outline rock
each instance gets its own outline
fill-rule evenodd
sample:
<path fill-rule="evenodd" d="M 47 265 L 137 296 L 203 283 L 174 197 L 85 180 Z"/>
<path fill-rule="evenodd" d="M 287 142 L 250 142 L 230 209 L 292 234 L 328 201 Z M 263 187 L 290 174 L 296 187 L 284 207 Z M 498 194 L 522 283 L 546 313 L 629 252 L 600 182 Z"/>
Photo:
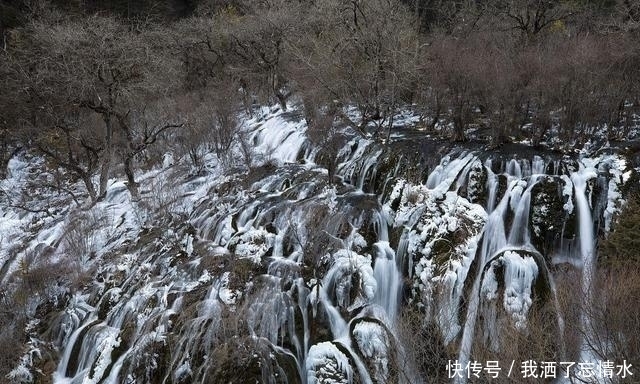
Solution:
<path fill-rule="evenodd" d="M 548 176 L 544 176 L 533 188 L 531 194 L 530 220 L 529 221 L 531 241 L 538 251 L 539 251 L 549 259 L 551 251 L 557 247 L 563 233 L 569 214 L 564 208 L 565 204 L 562 193 L 564 184 L 561 179 Z"/>

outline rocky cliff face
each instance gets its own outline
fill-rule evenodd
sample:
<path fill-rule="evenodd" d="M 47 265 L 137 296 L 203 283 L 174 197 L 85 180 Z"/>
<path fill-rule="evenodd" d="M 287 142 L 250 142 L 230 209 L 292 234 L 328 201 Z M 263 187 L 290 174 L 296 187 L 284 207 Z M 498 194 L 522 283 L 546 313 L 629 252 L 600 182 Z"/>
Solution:
<path fill-rule="evenodd" d="M 206 174 L 189 176 L 180 162 L 140 175 L 143 200 L 132 203 L 122 182 L 113 182 L 105 199 L 90 209 L 68 207 L 66 196 L 48 196 L 59 212 L 30 213 L 2 206 L 2 281 L 8 295 L 17 293 L 19 280 L 41 268 L 56 268 L 43 295 L 25 298 L 29 321 L 26 331 L 31 338 L 22 352 L 22 364 L 10 373 L 10 380 L 64 383 L 349 383 L 440 382 L 446 371 L 440 360 L 417 358 L 402 336 L 407 332 L 406 312 L 419 317 L 411 332 L 439 348 L 441 358 L 469 362 L 478 350 L 500 351 L 508 341 L 505 328 L 527 334 L 531 315 L 552 307 L 548 358 L 590 359 L 566 346 L 567 322 L 557 292 L 558 281 L 574 271 L 584 292 L 591 292 L 597 261 L 595 235 L 608 230 L 622 200 L 620 191 L 635 174 L 623 157 L 612 150 L 600 153 L 567 155 L 549 153 L 523 154 L 517 146 L 490 153 L 471 146 L 455 147 L 432 141 L 419 144 L 400 139 L 388 146 L 354 136 L 338 153 L 336 177 L 332 180 L 313 146 L 306 140 L 304 124 L 282 113 L 268 113 L 247 123 L 260 159 L 250 172 L 222 172 L 213 158 Z M 14 158 L 2 188 L 15 188 L 32 176 L 39 164 Z"/>

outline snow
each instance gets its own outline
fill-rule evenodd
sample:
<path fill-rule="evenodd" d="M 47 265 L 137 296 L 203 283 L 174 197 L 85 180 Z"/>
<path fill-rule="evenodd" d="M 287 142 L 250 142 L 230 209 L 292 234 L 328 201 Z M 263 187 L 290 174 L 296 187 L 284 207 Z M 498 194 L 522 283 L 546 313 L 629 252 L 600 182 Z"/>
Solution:
<path fill-rule="evenodd" d="M 211 281 L 212 279 L 212 277 L 207 269 L 206 268 L 203 272 L 203 273 L 198 280 L 198 283 L 203 284 L 205 284 Z"/>
<path fill-rule="evenodd" d="M 607 204 L 603 214 L 604 218 L 604 227 L 607 234 L 610 230 L 613 219 L 617 213 L 619 213 L 621 208 L 624 203 L 620 190 L 620 186 L 626 184 L 630 178 L 633 170 L 627 170 L 627 164 L 625 159 L 615 156 L 605 158 L 602 163 L 609 165 L 609 173 L 611 177 L 608 182 L 607 197 Z"/>
<path fill-rule="evenodd" d="M 415 267 L 410 266 L 409 271 L 415 273 L 413 288 L 416 295 L 420 298 L 419 305 L 425 305 L 428 318 L 433 318 L 438 325 L 445 343 L 449 344 L 454 340 L 460 329 L 458 318 L 459 301 L 462 297 L 464 281 L 476 251 L 482 228 L 487 218 L 487 212 L 479 205 L 473 204 L 452 191 L 444 192 L 442 185 L 448 185 L 456 181 L 446 174 L 445 169 L 456 174 L 474 158 L 466 156 L 464 165 L 457 161 L 452 168 L 447 158 L 441 162 L 441 168 L 435 171 L 431 183 L 433 190 L 421 185 L 412 185 L 401 179 L 394 188 L 396 195 L 402 192 L 400 205 L 395 215 L 393 226 L 406 228 L 402 238 L 406 241 L 406 251 L 408 255 L 421 255 Z M 448 256 L 437 264 L 432 253 L 435 247 L 443 247 L 448 250 Z M 458 244 L 453 244 L 450 240 L 457 231 L 464 231 L 468 236 Z"/>
<path fill-rule="evenodd" d="M 605 232 L 608 233 L 611 228 L 611 224 L 614 216 L 619 210 L 621 204 L 620 202 L 622 199 L 620 191 L 618 189 L 618 184 L 615 180 L 611 179 L 608 184 L 607 199 L 607 204 L 604 213 L 604 224 Z"/>
<path fill-rule="evenodd" d="M 482 176 L 482 174 L 485 170 L 480 161 L 476 159 L 471 166 L 468 182 L 467 188 L 467 192 L 469 199 L 475 202 L 474 198 L 478 197 L 482 191 L 484 186 L 480 184 L 480 180 Z"/>
<path fill-rule="evenodd" d="M 280 166 L 276 172 L 244 186 L 242 176 L 227 174 L 216 157 L 206 157 L 205 174 L 185 179 L 179 170 L 184 161 L 166 153 L 161 167 L 137 174 L 143 201 L 132 203 L 124 181 L 111 179 L 105 200 L 83 210 L 70 208 L 54 219 L 0 205 L 0 263 L 11 262 L 5 277 L 17 270 L 26 253 L 44 244 L 54 248 L 53 260 L 64 261 L 70 228 L 77 226 L 87 242 L 86 270 L 95 267 L 104 279 L 85 295 L 73 296 L 60 323 L 62 360 L 54 380 L 58 384 L 74 380 L 63 377 L 72 352 L 82 346 L 82 362 L 75 379 L 98 383 L 107 373 L 113 351 L 123 342 L 118 335 L 126 321 L 136 322 L 131 344 L 113 365 L 119 368 L 144 355 L 152 343 L 164 343 L 172 331 L 179 339 L 171 371 L 174 378 L 198 375 L 190 354 L 200 346 L 210 353 L 224 313 L 247 309 L 246 326 L 281 349 L 286 339 L 309 383 L 351 383 L 356 372 L 367 382 L 359 356 L 350 349 L 355 341 L 377 382 L 388 382 L 394 350 L 393 326 L 406 278 L 411 279 L 411 301 L 425 311 L 424 323 L 436 324 L 446 345 L 464 344 L 459 335 L 473 322 L 459 324 L 461 303 L 469 300 L 464 289 L 474 260 L 483 272 L 479 253 L 490 263 L 475 287 L 482 304 L 502 305 L 509 319 L 523 330 L 532 304 L 533 285 L 539 273 L 536 261 L 524 251 L 508 250 L 492 259 L 496 250 L 510 242 L 527 242 L 528 194 L 537 174 L 545 172 L 544 160 L 535 156 L 532 162 L 511 158 L 506 165 L 510 188 L 492 215 L 494 201 L 486 209 L 456 194 L 468 179 L 485 171 L 496 188 L 497 179 L 472 152 L 445 156 L 424 184 L 414 184 L 401 178 L 394 181 L 389 197 L 365 215 L 342 216 L 348 208 L 344 197 L 362 197 L 368 181 L 374 177 L 382 150 L 374 140 L 353 138 L 340 152 L 338 174 L 346 181 L 345 185 L 327 185 L 318 181 L 327 173 L 314 165 L 304 122 L 266 109 L 242 123 L 259 154 L 253 165 L 271 162 Z M 632 176 L 622 157 L 606 156 L 581 160 L 580 183 L 608 171 L 607 203 L 603 213 L 607 232 L 622 202 L 620 188 Z M 350 234 L 332 233 L 333 243 L 323 245 L 317 268 L 310 277 L 304 247 L 316 230 L 324 230 L 314 222 L 317 207 L 327 209 L 329 218 L 345 218 L 353 228 Z M 36 163 L 20 156 L 9 161 L 9 178 L 0 182 L 2 190 L 21 188 Z M 576 176 L 563 175 L 553 180 L 562 180 L 565 212 L 586 211 L 583 193 L 574 188 Z M 185 319 L 180 330 L 172 329 L 173 315 L 186 313 L 181 304 L 188 293 L 200 295 L 191 318 Z M 310 322 L 325 319 L 334 340 L 311 345 Z M 236 281 L 237 273 L 228 271 L 240 257 L 254 262 L 248 281 Z M 15 380 L 28 380 L 34 364 L 26 359 L 10 373 Z M 507 240 L 506 214 L 510 214 L 523 233 Z M 471 197 L 485 188 L 473 178 L 466 187 Z M 396 119 L 397 126 L 414 124 L 416 115 L 407 114 Z M 171 222 L 153 222 L 161 204 Z M 308 185 L 298 190 L 292 189 L 306 171 Z M 371 241 L 369 230 L 360 224 L 373 225 L 378 238 Z M 497 280 L 497 267 L 504 267 L 504 282 Z M 106 318 L 95 321 L 104 303 Z M 267 264 L 268 275 L 253 276 Z M 40 227 L 35 236 L 29 236 L 32 224 Z M 106 382 L 116 382 L 118 373 L 113 371 Z M 591 248 L 585 243 L 580 250 L 588 252 Z"/>
<path fill-rule="evenodd" d="M 485 300 L 493 300 L 497 298 L 498 288 L 498 282 L 493 267 L 492 267 L 487 270 L 485 274 L 481 288 L 481 293 Z M 491 265 L 494 266 L 495 265 L 495 261 Z"/>
<path fill-rule="evenodd" d="M 82 384 L 96 384 L 100 382 L 107 369 L 111 364 L 111 354 L 114 349 L 120 345 L 121 340 L 118 336 L 118 330 L 110 329 L 103 338 L 98 341 L 95 347 L 99 352 L 95 365 L 93 365 L 91 370 L 93 374 L 84 379 Z"/>
<path fill-rule="evenodd" d="M 163 168 L 168 168 L 174 165 L 175 163 L 174 157 L 172 153 L 165 153 L 163 157 Z"/>
<path fill-rule="evenodd" d="M 304 145 L 307 140 L 305 134 L 306 127 L 305 123 L 301 121 L 294 123 L 286 121 L 281 115 L 267 117 L 265 121 L 260 121 L 260 117 L 250 119 L 245 122 L 245 126 L 248 128 L 261 124 L 250 136 L 250 140 L 254 145 L 254 150 L 265 162 L 276 161 L 280 164 L 295 162 Z"/>
<path fill-rule="evenodd" d="M 562 194 L 564 198 L 565 202 L 563 207 L 565 211 L 569 214 L 573 213 L 574 208 L 573 201 L 573 183 L 568 175 L 562 175 L 561 177 L 563 181 L 563 185 Z"/>
<path fill-rule="evenodd" d="M 237 300 L 242 296 L 242 292 L 235 290 L 229 289 L 228 287 L 230 276 L 230 272 L 225 272 L 222 276 L 220 280 L 221 285 L 218 292 L 218 296 L 221 301 L 228 306 L 232 306 L 236 304 Z"/>
<path fill-rule="evenodd" d="M 192 256 L 193 252 L 193 236 L 189 234 L 186 234 L 184 239 L 183 242 L 183 246 L 187 256 Z"/>
<path fill-rule="evenodd" d="M 523 257 L 516 252 L 510 251 L 506 251 L 500 259 L 503 261 L 504 269 L 505 291 L 503 301 L 504 309 L 511 314 L 517 328 L 523 329 L 526 325 L 527 314 L 532 304 L 532 286 L 538 274 L 538 268 L 534 259 L 530 256 Z"/>
<path fill-rule="evenodd" d="M 274 234 L 270 233 L 263 228 L 252 228 L 247 231 L 239 235 L 232 238 L 226 246 L 235 245 L 235 254 L 239 257 L 248 258 L 252 260 L 256 263 L 259 263 L 273 245 L 275 236 Z"/>
<path fill-rule="evenodd" d="M 398 199 L 400 199 L 403 193 L 404 186 L 408 182 L 404 179 L 401 178 L 397 180 L 397 181 L 394 185 L 391 193 L 389 198 L 389 202 L 393 202 Z"/>
<path fill-rule="evenodd" d="M 0 271 L 6 268 L 5 274 L 0 276 L 0 285 L 5 278 L 18 269 L 24 253 L 17 253 L 26 246 L 29 228 L 30 224 L 36 221 L 36 215 L 33 213 L 10 207 L 17 202 L 13 201 L 21 196 L 14 192 L 23 190 L 26 186 L 32 172 L 35 169 L 42 163 L 41 159 L 35 159 L 35 161 L 24 156 L 15 156 L 9 160 L 7 167 L 7 177 L 0 181 Z M 42 219 L 42 223 L 46 222 Z M 28 241 L 32 241 L 31 237 Z"/>
<path fill-rule="evenodd" d="M 386 329 L 377 323 L 366 321 L 360 321 L 354 326 L 353 333 L 353 337 L 360 351 L 374 369 L 373 378 L 379 383 L 384 383 L 389 381 L 389 357 L 391 347 L 388 335 Z"/>
<path fill-rule="evenodd" d="M 351 384 L 353 381 L 353 371 L 346 355 L 339 350 L 332 342 L 321 342 L 310 347 L 306 361 L 307 379 L 307 384 Z"/>
<path fill-rule="evenodd" d="M 34 378 L 31 370 L 30 369 L 33 365 L 34 361 L 40 360 L 43 357 L 40 349 L 42 342 L 31 337 L 27 343 L 28 350 L 20 359 L 18 365 L 5 376 L 14 383 L 32 383 Z M 24 330 L 31 333 L 40 320 L 30 320 Z"/>
<path fill-rule="evenodd" d="M 367 242 L 365 238 L 360 234 L 356 232 L 353 237 L 352 240 L 352 246 L 353 246 L 355 251 L 356 251 L 363 248 L 367 246 Z"/>
<path fill-rule="evenodd" d="M 174 375 L 178 381 L 185 380 L 183 379 L 187 377 L 192 374 L 190 373 L 192 372 L 189 360 L 185 360 L 182 365 L 179 366 L 176 370 L 174 374 Z"/>
<path fill-rule="evenodd" d="M 31 372 L 28 367 L 30 364 L 30 362 L 22 360 L 19 365 L 8 373 L 6 377 L 13 382 L 20 383 L 33 383 L 33 376 Z"/>
<path fill-rule="evenodd" d="M 374 299 L 377 288 L 377 282 L 374 275 L 370 256 L 361 255 L 347 249 L 340 249 L 331 256 L 335 262 L 325 277 L 323 285 L 326 287 L 333 287 L 333 293 L 337 300 L 337 304 L 341 307 L 346 308 L 359 306 L 370 302 Z M 352 278 L 354 273 L 357 273 L 359 285 L 354 287 Z M 352 289 L 355 289 L 355 300 L 351 303 L 351 298 L 353 294 Z"/>

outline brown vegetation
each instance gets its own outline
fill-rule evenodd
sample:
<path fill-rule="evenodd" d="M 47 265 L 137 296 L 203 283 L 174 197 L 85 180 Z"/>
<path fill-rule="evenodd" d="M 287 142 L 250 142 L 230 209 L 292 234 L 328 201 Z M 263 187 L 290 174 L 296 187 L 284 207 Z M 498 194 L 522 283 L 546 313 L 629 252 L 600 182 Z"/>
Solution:
<path fill-rule="evenodd" d="M 357 133 L 388 140 L 395 114 L 402 108 L 415 108 L 428 119 L 430 131 L 439 130 L 456 142 L 469 139 L 471 130 L 496 146 L 513 139 L 529 139 L 533 145 L 555 141 L 568 145 L 585 143 L 595 131 L 606 126 L 609 139 L 625 139 L 631 131 L 640 108 L 640 5 L 628 0 L 583 1 L 331 0 L 287 0 L 111 1 L 13 0 L 0 4 L 0 171 L 18 146 L 39 152 L 51 165 L 84 184 L 88 203 L 94 203 L 105 195 L 109 178 L 121 173 L 134 200 L 139 197 L 135 172 L 158 144 L 190 158 L 196 168 L 202 170 L 204 156 L 211 151 L 225 164 L 233 162 L 230 152 L 235 143 L 241 147 L 247 169 L 252 166 L 249 149 L 238 120 L 242 110 L 251 115 L 255 103 L 277 103 L 283 111 L 299 102 L 309 127 L 309 138 L 319 147 L 332 181 L 344 138 L 336 125 L 352 127 Z M 568 328 L 565 335 L 567 353 L 575 353 L 581 334 L 597 356 L 640 365 L 638 336 L 640 284 L 638 278 L 638 201 L 632 200 L 614 232 L 602 242 L 597 293 L 587 310 L 580 305 L 580 291 L 569 285 L 558 287 L 566 323 L 579 324 L 579 313 L 587 313 L 591 329 Z M 546 302 L 525 331 L 505 327 L 500 354 L 479 346 L 474 352 L 478 360 L 558 359 Z M 399 318 L 399 331 L 414 369 L 423 372 L 438 370 L 451 353 L 415 313 L 407 312 Z M 37 294 L 53 283 L 46 270 L 26 268 L 14 277 L 12 293 Z M 14 345 L 22 335 L 25 316 L 0 309 L 0 345 Z M 211 372 L 216 375 L 226 366 L 240 369 L 233 360 L 250 363 L 250 355 L 230 338 L 214 352 L 230 358 Z M 301 245 L 307 258 L 316 257 L 329 241 L 322 232 Z M 79 229 L 66 237 L 68 247 L 87 257 L 90 248 Z M 24 310 L 25 296 L 0 292 L 0 307 Z M 14 361 L 3 353 L 0 357 L 0 377 Z M 174 196 L 160 198 L 170 206 Z M 410 337 L 420 330 L 422 338 Z"/>
<path fill-rule="evenodd" d="M 169 2 L 160 7 L 144 2 L 109 2 L 98 6 L 94 2 L 16 1 L 4 5 L 2 21 L 3 49 L 0 55 L 0 72 L 2 80 L 0 138 L 7 151 L 21 145 L 37 149 L 52 162 L 85 183 L 90 202 L 104 195 L 107 178 L 122 170 L 133 198 L 138 198 L 135 170 L 157 141 L 178 145 L 200 170 L 203 156 L 210 150 L 227 163 L 232 142 L 248 148 L 235 120 L 241 104 L 250 115 L 254 103 L 277 102 L 284 111 L 292 102 L 301 103 L 306 118 L 327 158 L 334 158 L 341 134 L 333 128 L 338 121 L 361 133 L 387 139 L 397 110 L 410 106 L 428 119 L 430 131 L 439 129 L 456 141 L 469 139 L 469 129 L 496 145 L 515 139 L 529 139 L 534 146 L 544 142 L 583 143 L 598 129 L 606 126 L 609 139 L 625 138 L 636 123 L 633 116 L 639 109 L 640 59 L 638 6 L 622 0 L 569 2 L 517 1 L 476 2 L 435 0 L 315 1 L 285 1 L 211 0 Z M 99 175 L 99 184 L 94 186 L 93 176 Z M 244 162 L 251 167 L 248 150 Z"/>

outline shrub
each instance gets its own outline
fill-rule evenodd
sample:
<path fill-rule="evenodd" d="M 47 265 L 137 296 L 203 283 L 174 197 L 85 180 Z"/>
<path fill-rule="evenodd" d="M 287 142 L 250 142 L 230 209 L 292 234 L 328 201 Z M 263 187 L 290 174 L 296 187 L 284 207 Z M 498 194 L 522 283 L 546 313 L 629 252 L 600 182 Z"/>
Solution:
<path fill-rule="evenodd" d="M 619 215 L 611 233 L 605 238 L 601 240 L 599 248 L 599 261 L 601 265 L 616 268 L 627 266 L 634 266 L 640 263 L 640 231 L 640 195 L 635 194 L 628 197 L 626 205 Z"/>

